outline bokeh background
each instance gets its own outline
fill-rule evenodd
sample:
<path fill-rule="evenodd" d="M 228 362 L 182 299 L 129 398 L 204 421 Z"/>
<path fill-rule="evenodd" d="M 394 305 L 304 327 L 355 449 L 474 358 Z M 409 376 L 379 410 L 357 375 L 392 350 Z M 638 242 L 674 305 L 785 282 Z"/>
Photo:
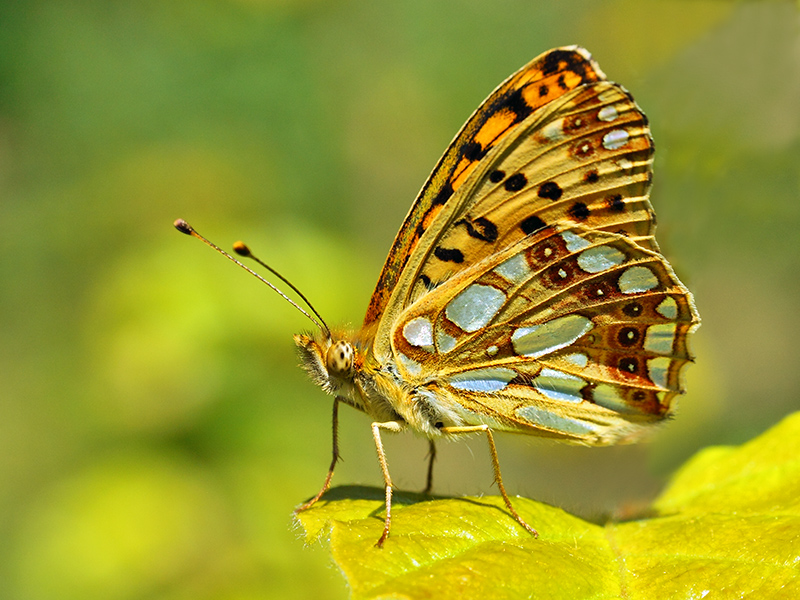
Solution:
<path fill-rule="evenodd" d="M 291 518 L 292 508 L 317 491 L 329 463 L 331 402 L 298 369 L 291 335 L 310 324 L 266 287 L 171 227 L 179 216 L 224 247 L 241 238 L 303 289 L 330 323 L 359 323 L 392 238 L 430 169 L 467 116 L 502 79 L 536 55 L 554 46 L 577 43 L 589 48 L 610 78 L 628 86 L 650 118 L 657 148 L 654 196 L 662 248 L 693 292 L 704 320 L 693 344 L 698 358 L 677 418 L 645 445 L 604 449 L 579 448 L 506 435 L 497 440 L 508 489 L 595 519 L 644 507 L 683 460 L 705 445 L 744 442 L 799 407 L 800 379 L 800 20 L 796 3 L 643 0 L 532 2 L 324 0 L 3 0 L 0 14 L 0 596 L 17 600 L 343 598 L 347 588 L 322 547 L 305 547 Z M 486 443 L 479 438 L 441 446 L 435 491 L 442 494 L 494 493 Z M 342 456 L 335 483 L 381 485 L 366 417 L 344 407 L 342 414 Z M 417 490 L 423 486 L 426 443 L 409 434 L 387 439 L 389 462 L 398 487 Z"/>

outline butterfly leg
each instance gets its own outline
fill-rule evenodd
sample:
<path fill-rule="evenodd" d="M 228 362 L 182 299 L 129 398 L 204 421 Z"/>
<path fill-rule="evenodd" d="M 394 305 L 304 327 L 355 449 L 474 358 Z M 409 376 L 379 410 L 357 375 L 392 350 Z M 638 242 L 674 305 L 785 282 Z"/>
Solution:
<path fill-rule="evenodd" d="M 434 463 L 436 456 L 436 448 L 434 440 L 429 440 L 429 452 L 428 456 L 429 458 L 426 483 L 426 486 L 422 492 L 425 496 L 430 494 L 432 488 L 433 470 Z"/>
<path fill-rule="evenodd" d="M 517 512 L 513 506 L 503 484 L 497 452 L 492 432 L 488 425 L 479 425 L 479 426 L 445 427 L 440 430 L 444 434 L 466 434 L 480 432 L 484 432 L 487 436 L 493 465 L 494 477 L 507 508 L 516 521 L 525 529 L 535 537 L 538 537 L 538 532 L 526 523 Z"/>
<path fill-rule="evenodd" d="M 333 441 L 332 446 L 332 461 L 325 481 L 319 493 L 313 498 L 298 508 L 293 512 L 296 514 L 306 510 L 315 504 L 324 494 L 330 487 L 331 482 L 335 467 L 339 459 L 338 438 L 338 412 L 339 398 L 335 397 L 333 405 L 332 422 L 332 437 Z"/>
<path fill-rule="evenodd" d="M 400 432 L 403 428 L 403 423 L 396 421 L 391 421 L 387 422 L 373 422 L 372 427 L 373 437 L 375 442 L 378 458 L 384 478 L 385 488 L 385 503 L 386 513 L 383 533 L 375 545 L 379 548 L 382 546 L 389 534 L 391 521 L 392 484 L 388 468 L 388 465 L 380 434 L 381 429 L 392 432 Z"/>

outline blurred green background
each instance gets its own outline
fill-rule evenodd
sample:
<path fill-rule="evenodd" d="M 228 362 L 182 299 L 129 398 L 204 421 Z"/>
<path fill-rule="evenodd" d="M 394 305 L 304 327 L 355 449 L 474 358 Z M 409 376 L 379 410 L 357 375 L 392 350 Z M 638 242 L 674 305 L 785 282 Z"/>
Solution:
<path fill-rule="evenodd" d="M 693 344 L 698 357 L 676 419 L 645 445 L 591 450 L 513 436 L 497 436 L 508 491 L 555 504 L 590 518 L 628 512 L 646 504 L 676 467 L 701 446 L 745 441 L 799 407 L 800 255 L 800 32 L 797 5 L 791 2 L 645 1 L 479 2 L 475 1 L 169 0 L 5 0 L 0 6 L 0 580 L 0 596 L 16 599 L 170 599 L 344 598 L 347 590 L 322 547 L 305 547 L 291 519 L 291 509 L 318 490 L 329 462 L 331 401 L 298 368 L 291 335 L 310 324 L 256 280 L 171 228 L 179 216 L 224 247 L 241 238 L 296 283 L 330 322 L 359 324 L 390 242 L 427 174 L 466 117 L 501 80 L 536 55 L 554 46 L 576 43 L 588 47 L 609 77 L 630 89 L 650 117 L 657 148 L 654 199 L 662 248 L 693 292 L 704 321 Z M 442 445 L 435 489 L 440 494 L 495 493 L 484 439 Z M 333 483 L 381 485 L 367 418 L 344 407 L 341 432 L 343 458 Z M 399 488 L 422 488 L 427 443 L 408 434 L 386 440 L 390 466 Z"/>

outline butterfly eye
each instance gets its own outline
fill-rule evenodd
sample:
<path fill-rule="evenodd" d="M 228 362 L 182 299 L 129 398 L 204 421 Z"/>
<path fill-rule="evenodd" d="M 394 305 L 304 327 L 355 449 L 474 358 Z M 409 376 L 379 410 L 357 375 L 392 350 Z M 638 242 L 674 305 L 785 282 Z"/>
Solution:
<path fill-rule="evenodd" d="M 338 341 L 328 348 L 326 355 L 326 365 L 330 374 L 337 376 L 344 376 L 349 375 L 353 368 L 354 360 L 354 350 L 350 343 L 343 341 Z"/>

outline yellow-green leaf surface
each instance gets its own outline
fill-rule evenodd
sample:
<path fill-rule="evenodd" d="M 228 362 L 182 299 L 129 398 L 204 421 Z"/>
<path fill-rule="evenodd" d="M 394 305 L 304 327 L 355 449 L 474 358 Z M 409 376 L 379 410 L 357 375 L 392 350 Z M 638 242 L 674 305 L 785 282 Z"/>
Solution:
<path fill-rule="evenodd" d="M 339 487 L 326 494 L 324 501 L 298 516 L 308 541 L 328 538 L 333 558 L 346 578 L 354 598 L 594 598 L 660 599 L 665 598 L 800 598 L 800 413 L 796 413 L 763 435 L 740 447 L 715 447 L 702 451 L 678 472 L 670 486 L 653 505 L 652 517 L 635 521 L 597 525 L 527 498 L 512 498 L 519 513 L 541 533 L 535 540 L 509 516 L 500 497 L 429 499 L 413 494 L 395 493 L 391 535 L 382 549 L 374 547 L 383 526 L 383 491 L 371 488 Z"/>

